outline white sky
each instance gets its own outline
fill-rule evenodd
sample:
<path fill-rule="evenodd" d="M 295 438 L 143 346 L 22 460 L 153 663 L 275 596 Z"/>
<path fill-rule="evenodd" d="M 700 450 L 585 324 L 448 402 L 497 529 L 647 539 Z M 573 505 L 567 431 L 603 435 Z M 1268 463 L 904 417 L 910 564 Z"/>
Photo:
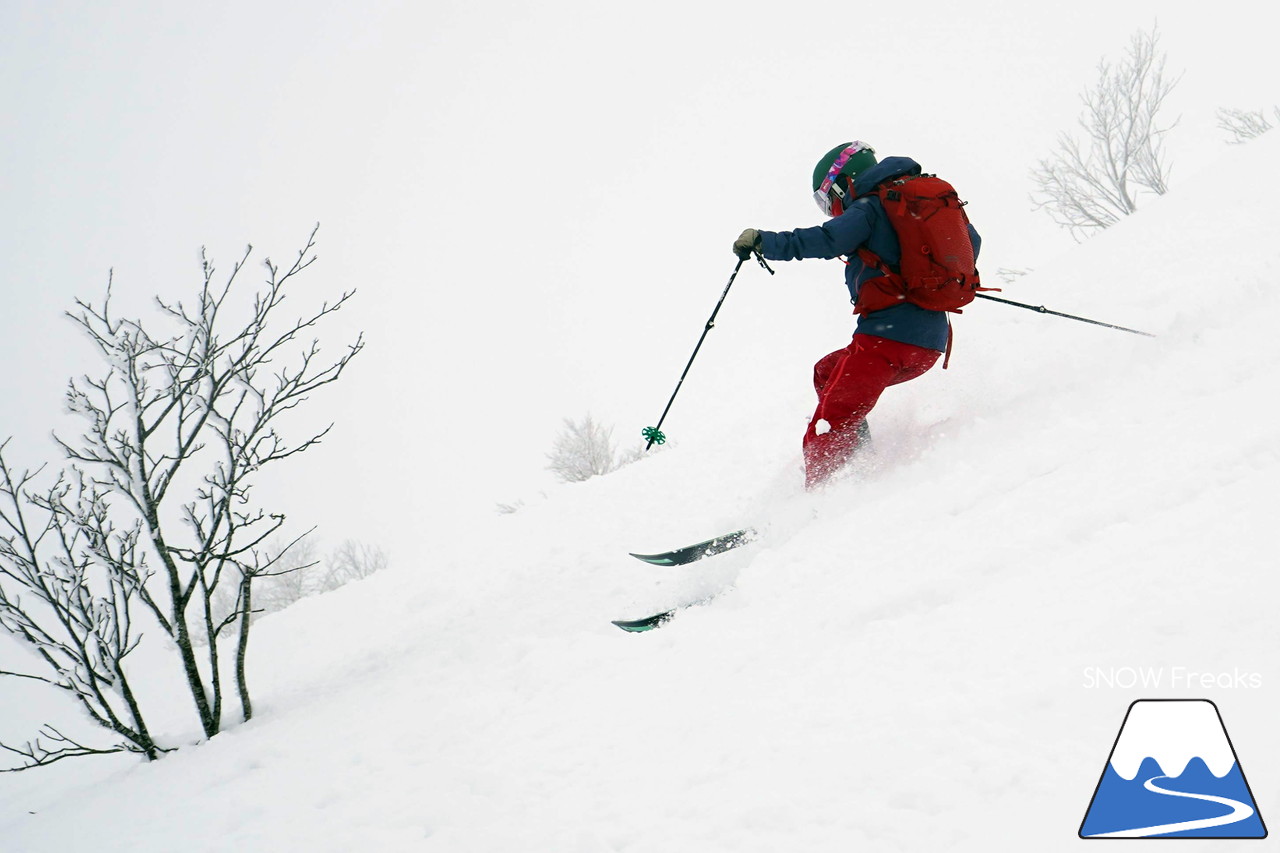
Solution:
<path fill-rule="evenodd" d="M 320 263 L 307 278 L 318 299 L 354 286 L 360 292 L 341 325 L 324 336 L 336 346 L 362 328 L 370 345 L 347 379 L 315 404 L 314 422 L 338 420 L 335 436 L 280 484 L 299 523 L 319 522 L 329 543 L 349 536 L 382 543 L 400 561 L 462 513 L 518 498 L 545 483 L 541 459 L 562 417 L 592 412 L 628 439 L 658 416 L 734 261 L 727 246 L 743 227 L 787 228 L 818 223 L 806 184 L 815 157 L 837 142 L 861 137 L 886 154 L 908 154 L 961 185 L 986 241 L 984 267 L 1030 265 L 1068 240 L 1029 210 L 1027 171 L 1072 121 L 1099 57 L 1118 54 L 1131 33 L 1159 18 L 1171 69 L 1186 71 L 1170 112 L 1184 116 L 1174 140 L 1175 181 L 1217 158 L 1223 145 L 1212 118 L 1216 106 L 1262 107 L 1278 100 L 1267 28 L 1252 23 L 1256 3 L 1073 2 L 1034 10 L 1026 2 L 847 5 L 834 3 L 365 3 L 71 3 L 0 0 L 0 99 L 5 157 L 0 158 L 0 436 L 15 434 L 14 461 L 36 461 L 52 452 L 41 437 L 61 418 L 60 392 L 69 374 L 97 368 L 61 313 L 75 296 L 98 297 L 112 267 L 121 303 L 144 313 L 151 294 L 182 295 L 196 284 L 201 244 L 227 269 L 248 242 L 283 260 L 320 220 Z M 811 264 L 747 277 L 732 298 L 749 314 L 753 287 L 789 288 L 844 316 L 838 270 Z M 814 359 L 843 342 L 815 339 Z"/>

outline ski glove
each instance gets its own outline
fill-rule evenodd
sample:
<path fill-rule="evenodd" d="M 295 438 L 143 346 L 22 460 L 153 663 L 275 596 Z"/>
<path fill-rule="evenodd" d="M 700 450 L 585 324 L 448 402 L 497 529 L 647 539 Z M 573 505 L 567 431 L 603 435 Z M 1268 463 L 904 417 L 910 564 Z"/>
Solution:
<path fill-rule="evenodd" d="M 760 232 L 756 229 L 750 228 L 743 231 L 733 245 L 733 252 L 740 260 L 747 260 L 753 252 L 760 252 L 762 245 Z"/>

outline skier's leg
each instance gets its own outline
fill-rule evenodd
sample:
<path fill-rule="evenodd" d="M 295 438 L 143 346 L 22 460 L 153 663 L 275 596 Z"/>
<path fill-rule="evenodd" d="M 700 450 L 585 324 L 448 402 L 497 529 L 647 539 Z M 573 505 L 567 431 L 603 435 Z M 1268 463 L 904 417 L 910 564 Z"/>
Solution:
<path fill-rule="evenodd" d="M 886 387 L 920 376 L 936 362 L 939 352 L 867 335 L 857 334 L 846 349 L 827 356 L 815 366 L 815 387 L 819 387 L 819 402 L 804 438 L 807 488 L 813 488 L 823 482 L 848 461 L 868 436 L 865 419 Z M 819 374 L 824 375 L 819 386 Z"/>
<path fill-rule="evenodd" d="M 813 383 L 819 399 L 821 399 L 834 370 L 847 351 L 848 347 L 840 349 L 825 356 L 814 365 Z"/>

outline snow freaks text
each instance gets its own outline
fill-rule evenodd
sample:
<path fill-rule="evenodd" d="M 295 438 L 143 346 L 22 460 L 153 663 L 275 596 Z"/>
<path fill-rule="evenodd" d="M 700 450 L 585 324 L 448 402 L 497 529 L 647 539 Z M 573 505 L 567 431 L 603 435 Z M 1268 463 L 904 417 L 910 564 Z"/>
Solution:
<path fill-rule="evenodd" d="M 1112 667 L 1088 666 L 1083 669 L 1082 685 L 1085 689 L 1132 688 L 1181 690 L 1200 689 L 1259 689 L 1264 685 L 1261 673 L 1234 668 L 1229 671 L 1205 671 L 1183 666 L 1154 667 L 1148 666 L 1130 666 Z"/>

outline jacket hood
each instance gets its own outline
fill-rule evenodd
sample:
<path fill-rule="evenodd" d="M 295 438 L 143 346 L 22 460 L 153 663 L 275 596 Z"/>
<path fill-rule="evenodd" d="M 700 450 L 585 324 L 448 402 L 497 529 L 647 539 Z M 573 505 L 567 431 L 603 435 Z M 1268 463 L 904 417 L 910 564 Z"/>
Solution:
<path fill-rule="evenodd" d="M 863 196 L 874 190 L 876 186 L 885 181 L 906 175 L 919 175 L 922 170 L 920 165 L 910 157 L 894 156 L 885 158 L 870 168 L 859 174 L 854 180 L 853 190 L 855 198 Z"/>

